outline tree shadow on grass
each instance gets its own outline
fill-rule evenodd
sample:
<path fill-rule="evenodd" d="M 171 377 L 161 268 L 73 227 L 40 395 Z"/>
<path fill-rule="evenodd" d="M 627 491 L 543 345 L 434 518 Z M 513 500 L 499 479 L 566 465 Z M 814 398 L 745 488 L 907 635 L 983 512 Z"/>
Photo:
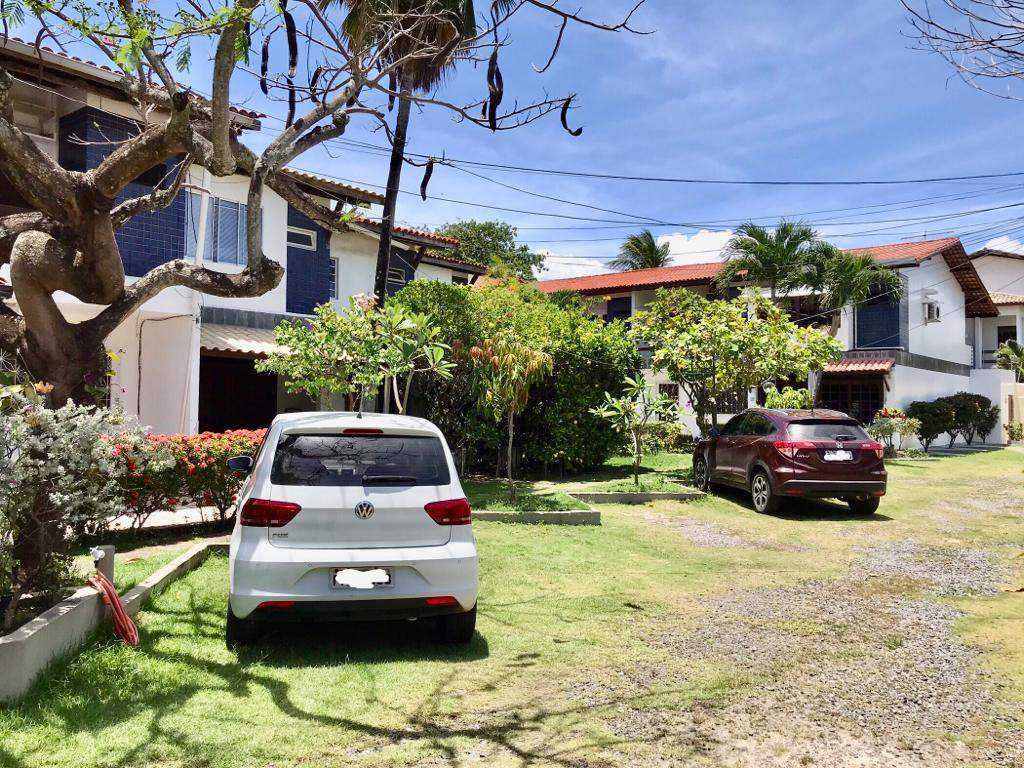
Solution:
<path fill-rule="evenodd" d="M 855 521 L 867 523 L 891 522 L 892 518 L 880 512 L 870 515 L 861 515 L 851 512 L 847 503 L 832 499 L 809 499 L 790 498 L 782 501 L 778 511 L 764 516 L 788 520 L 812 522 L 817 521 Z M 750 495 L 748 492 L 728 486 L 716 486 L 712 492 L 715 495 L 733 502 L 755 513 Z M 885 502 L 883 498 L 882 505 L 883 510 Z"/>
<path fill-rule="evenodd" d="M 642 707 L 649 694 L 610 696 L 601 701 L 553 703 L 550 693 L 527 688 L 514 704 L 489 705 L 490 693 L 516 686 L 524 670 L 536 664 L 540 653 L 518 653 L 485 678 L 464 664 L 488 656 L 487 640 L 478 633 L 469 647 L 452 649 L 435 642 L 426 621 L 418 626 L 350 625 L 342 637 L 330 627 L 276 633 L 238 657 L 210 653 L 210 642 L 223 639 L 224 600 L 190 589 L 177 608 L 149 607 L 142 627 L 140 647 L 132 651 L 97 637 L 80 655 L 56 665 L 16 710 L 21 727 L 39 726 L 71 743 L 145 716 L 145 728 L 116 754 L 104 753 L 103 763 L 128 768 L 171 761 L 200 765 L 223 761 L 223 749 L 242 744 L 237 760 L 246 761 L 246 699 L 257 696 L 288 718 L 314 726 L 338 729 L 338 737 L 325 743 L 378 749 L 404 742 L 422 742 L 446 764 L 458 766 L 464 760 L 457 742 L 468 740 L 498 755 L 510 755 L 522 766 L 539 762 L 567 766 L 585 763 L 589 752 L 615 743 L 586 731 L 572 731 L 573 724 L 605 710 L 611 716 L 624 707 Z M 403 661 L 451 662 L 427 693 L 414 697 L 379 692 L 374 674 L 362 678 L 365 717 L 336 715 L 324 710 L 323 701 L 301 701 L 275 670 L 297 668 L 322 671 L 326 681 L 349 665 Z M 44 743 L 17 754 L 0 743 L 0 767 L 25 768 L 49 760 Z M 226 735 L 235 729 L 237 737 L 213 740 L 203 737 L 210 729 L 182 726 L 189 707 L 194 705 Z M 236 719 L 229 705 L 211 716 L 207 699 L 219 691 L 241 701 Z M 323 733 L 310 738 L 310 751 L 324 745 Z"/>

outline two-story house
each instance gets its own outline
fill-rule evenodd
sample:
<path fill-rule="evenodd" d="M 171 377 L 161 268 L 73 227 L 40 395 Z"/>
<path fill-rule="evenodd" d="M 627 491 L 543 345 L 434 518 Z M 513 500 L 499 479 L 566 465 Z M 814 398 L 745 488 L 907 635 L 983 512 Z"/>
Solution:
<path fill-rule="evenodd" d="M 842 310 L 838 336 L 846 350 L 843 360 L 825 367 L 819 389 L 820 404 L 851 413 L 867 423 L 882 406 L 902 407 L 916 400 L 927 400 L 961 391 L 978 392 L 1002 403 L 1005 372 L 982 370 L 980 359 L 982 324 L 1001 314 L 957 237 L 891 244 L 856 250 L 870 253 L 874 258 L 899 272 L 905 287 L 899 301 L 886 294 Z M 659 287 L 683 287 L 706 295 L 722 266 L 719 261 L 539 282 L 543 292 L 570 290 L 593 298 L 593 312 L 608 319 L 627 318 L 649 302 Z M 796 321 L 827 324 L 828 318 L 818 310 L 814 296 L 798 291 L 784 300 Z M 678 396 L 678 391 L 663 375 L 647 370 L 648 379 L 665 393 Z M 739 393 L 729 411 L 748 405 L 758 393 Z M 683 418 L 692 429 L 695 424 L 683 405 Z M 991 438 L 1002 441 L 1002 430 L 996 430 Z"/>
<path fill-rule="evenodd" d="M 268 256 L 285 267 L 286 276 L 275 289 L 258 298 L 230 299 L 204 295 L 183 287 L 168 289 L 144 305 L 106 340 L 113 357 L 112 400 L 160 433 L 266 426 L 277 412 L 338 403 L 310 403 L 304 397 L 288 394 L 276 376 L 255 372 L 254 361 L 274 349 L 273 329 L 282 319 L 307 317 L 318 304 L 331 301 L 343 304 L 355 293 L 372 293 L 379 229 L 373 207 L 384 202 L 379 194 L 315 174 L 289 169 L 288 173 L 310 194 L 329 206 L 360 211 L 339 232 L 315 224 L 268 188 L 261 211 L 264 247 Z M 114 86 L 121 75 L 105 68 L 9 38 L 0 47 L 0 60 L 15 80 L 15 117 L 19 126 L 64 167 L 80 172 L 93 167 L 122 140 L 136 132 L 140 117 Z M 167 208 L 130 219 L 116 234 L 129 282 L 156 266 L 174 258 L 186 258 L 226 272 L 239 272 L 247 262 L 244 226 L 249 179 L 243 176 L 215 177 L 196 165 L 189 170 L 189 184 Z M 484 269 L 458 260 L 451 253 L 458 242 L 429 232 L 397 227 L 387 289 L 392 293 L 414 278 L 471 283 Z M 55 297 L 68 320 L 86 319 L 100 310 L 60 293 Z M 26 205 L 0 171 L 0 214 L 26 210 Z M 261 114 L 236 108 L 233 126 L 241 133 L 260 131 Z M 140 177 L 128 192 L 137 196 L 158 183 L 170 169 L 158 166 Z M 7 300 L 16 307 L 17 295 Z"/>

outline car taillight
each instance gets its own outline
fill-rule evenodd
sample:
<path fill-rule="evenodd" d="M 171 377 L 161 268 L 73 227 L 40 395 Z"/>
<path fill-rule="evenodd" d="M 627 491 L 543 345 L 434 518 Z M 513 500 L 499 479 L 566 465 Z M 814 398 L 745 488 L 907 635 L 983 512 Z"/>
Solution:
<path fill-rule="evenodd" d="M 884 446 L 877 442 L 867 442 L 862 447 L 864 450 L 873 451 L 878 459 L 882 459 L 884 455 Z"/>
<path fill-rule="evenodd" d="M 795 459 L 800 451 L 808 450 L 812 451 L 816 450 L 816 443 L 809 441 L 775 441 L 774 446 L 782 455 L 790 459 Z"/>
<path fill-rule="evenodd" d="M 251 498 L 243 505 L 240 518 L 240 524 L 244 526 L 267 527 L 281 527 L 288 524 L 301 510 L 301 506 L 297 504 L 279 501 L 274 501 Z"/>
<path fill-rule="evenodd" d="M 466 498 L 447 500 L 427 503 L 424 508 L 428 515 L 439 525 L 467 525 L 471 523 L 471 508 Z"/>

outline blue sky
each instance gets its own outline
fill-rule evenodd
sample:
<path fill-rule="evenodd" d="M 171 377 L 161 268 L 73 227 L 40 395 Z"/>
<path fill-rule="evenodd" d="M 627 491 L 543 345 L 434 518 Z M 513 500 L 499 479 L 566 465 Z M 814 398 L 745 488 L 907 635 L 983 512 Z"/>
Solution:
<path fill-rule="evenodd" d="M 940 57 L 914 49 L 899 1 L 706 3 L 648 0 L 634 24 L 653 33 L 643 36 L 570 28 L 557 61 L 541 76 L 530 65 L 544 62 L 558 24 L 541 12 L 523 12 L 513 28 L 513 44 L 502 57 L 507 99 L 528 100 L 543 92 L 580 94 L 569 122 L 586 127 L 580 138 L 562 132 L 557 115 L 517 131 L 494 134 L 431 109 L 413 115 L 409 145 L 413 151 L 479 161 L 621 174 L 756 180 L 898 179 L 1024 170 L 1017 130 L 1024 104 L 984 94 L 960 82 Z M 463 218 L 501 218 L 519 227 L 521 241 L 550 253 L 548 277 L 602 271 L 623 237 L 641 227 L 559 218 L 646 219 L 696 226 L 659 226 L 653 231 L 671 239 L 677 260 L 711 260 L 736 222 L 750 218 L 802 214 L 839 245 L 861 245 L 961 233 L 970 249 L 1000 235 L 1020 236 L 1024 212 L 1012 209 L 943 220 L 897 224 L 877 220 L 945 214 L 1024 201 L 1024 178 L 882 187 L 790 187 L 712 186 L 600 180 L 476 169 L 493 180 L 530 191 L 626 213 L 623 217 L 539 198 L 442 166 L 434 173 L 430 195 L 547 214 L 505 212 L 402 194 L 397 218 L 405 224 L 432 227 Z M 366 185 L 385 183 L 388 158 L 382 154 L 339 146 L 300 157 L 293 165 Z M 449 78 L 441 93 L 455 100 L 485 94 L 484 71 L 466 66 Z M 238 77 L 235 99 L 282 117 L 282 104 L 266 104 L 251 77 Z M 611 20 L 627 7 L 628 0 L 579 0 L 587 15 Z M 354 123 L 346 138 L 383 144 L 384 137 Z M 207 62 L 199 60 L 190 75 L 199 88 L 209 82 Z M 418 189 L 420 170 L 406 167 L 403 189 Z M 879 207 L 831 213 L 816 212 L 860 206 Z"/>

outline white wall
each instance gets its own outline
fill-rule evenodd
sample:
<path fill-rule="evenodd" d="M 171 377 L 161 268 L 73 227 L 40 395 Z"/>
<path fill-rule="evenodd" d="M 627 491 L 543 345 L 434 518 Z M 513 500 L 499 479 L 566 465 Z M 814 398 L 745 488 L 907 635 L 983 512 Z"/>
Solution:
<path fill-rule="evenodd" d="M 1024 259 L 1017 259 L 990 255 L 981 257 L 973 260 L 974 266 L 986 287 L 991 292 L 999 292 L 1024 295 Z"/>
<path fill-rule="evenodd" d="M 982 438 L 987 442 L 1004 444 L 1006 440 L 1006 434 L 1004 429 L 1008 421 L 1009 410 L 1006 401 L 1007 397 L 1014 386 L 1014 376 L 1011 371 L 996 369 L 975 369 L 971 371 L 970 384 L 970 391 L 987 397 L 995 404 L 1000 406 L 1000 420 L 995 429 L 989 435 Z"/>
<path fill-rule="evenodd" d="M 962 289 L 942 257 L 933 257 L 924 261 L 919 267 L 901 270 L 900 274 L 908 278 L 907 297 L 909 305 L 909 351 L 913 353 L 970 365 L 973 358 L 973 349 L 965 343 L 966 333 L 965 299 Z M 940 307 L 941 321 L 924 324 L 923 304 L 925 300 L 937 301 Z"/>

